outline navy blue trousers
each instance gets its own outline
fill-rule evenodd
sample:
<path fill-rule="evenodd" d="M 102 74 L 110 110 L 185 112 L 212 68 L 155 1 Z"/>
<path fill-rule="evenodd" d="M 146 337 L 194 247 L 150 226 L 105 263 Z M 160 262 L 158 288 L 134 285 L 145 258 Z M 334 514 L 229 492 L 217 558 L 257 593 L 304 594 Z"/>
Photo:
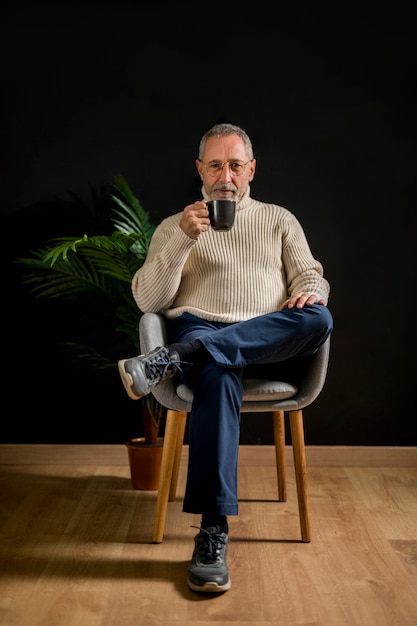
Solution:
<path fill-rule="evenodd" d="M 252 370 L 252 375 L 262 378 L 262 371 L 266 366 L 265 376 L 270 378 L 273 370 L 275 375 L 295 384 L 305 362 L 316 352 L 332 331 L 333 321 L 329 308 L 316 304 L 302 309 L 293 308 L 266 314 L 246 321 L 231 324 L 208 321 L 186 313 L 168 322 L 169 342 L 188 342 L 197 337 L 207 350 L 207 357 L 197 365 L 184 369 L 183 374 L 184 381 L 193 390 L 194 399 L 189 421 L 189 464 L 183 510 L 190 513 L 226 515 L 238 515 L 237 479 L 240 426 L 240 410 L 243 394 L 242 376 Z"/>

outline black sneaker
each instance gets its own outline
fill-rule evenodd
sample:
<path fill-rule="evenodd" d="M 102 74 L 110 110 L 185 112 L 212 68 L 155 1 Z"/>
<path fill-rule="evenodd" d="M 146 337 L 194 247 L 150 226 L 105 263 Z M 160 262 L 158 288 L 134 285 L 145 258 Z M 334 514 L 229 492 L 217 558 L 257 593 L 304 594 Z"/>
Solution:
<path fill-rule="evenodd" d="M 128 394 L 132 399 L 136 400 L 150 393 L 153 387 L 162 380 L 173 376 L 180 371 L 180 360 L 179 355 L 175 352 L 170 353 L 166 347 L 157 347 L 151 352 L 131 358 L 118 361 L 119 373 L 125 388 Z"/>
<path fill-rule="evenodd" d="M 187 582 L 190 589 L 201 592 L 210 593 L 218 593 L 230 589 L 231 585 L 228 568 L 226 562 L 229 539 L 227 534 L 220 531 L 220 526 L 205 528 L 200 528 L 200 532 L 195 537 L 195 547 L 193 552 L 192 559 L 188 567 L 188 575 Z"/>

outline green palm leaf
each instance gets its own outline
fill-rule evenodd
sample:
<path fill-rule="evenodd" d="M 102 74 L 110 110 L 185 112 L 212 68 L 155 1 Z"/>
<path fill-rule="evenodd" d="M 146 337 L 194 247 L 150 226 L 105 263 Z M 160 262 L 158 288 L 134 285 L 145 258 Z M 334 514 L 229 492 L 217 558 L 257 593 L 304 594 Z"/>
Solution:
<path fill-rule="evenodd" d="M 131 289 L 132 276 L 144 262 L 155 226 L 151 224 L 149 217 L 123 177 L 117 174 L 113 187 L 114 193 L 107 193 L 114 203 L 113 212 L 115 217 L 112 223 L 116 230 L 108 235 L 85 235 L 78 237 L 56 237 L 32 253 L 30 257 L 16 259 L 22 270 L 22 283 L 26 285 L 34 297 L 73 303 L 80 312 L 78 318 L 80 342 L 61 342 L 67 351 L 73 351 L 75 360 L 85 367 L 91 367 L 96 372 L 114 369 L 115 363 L 108 345 L 117 341 L 117 335 L 127 337 L 133 351 L 138 351 L 138 323 L 141 312 L 134 301 Z M 91 336 L 92 345 L 86 345 L 84 335 Z"/>
<path fill-rule="evenodd" d="M 62 327 L 66 337 L 73 337 L 73 341 L 64 340 L 59 343 L 69 357 L 69 363 L 88 370 L 91 376 L 104 376 L 107 384 L 121 385 L 117 373 L 117 359 L 139 352 L 138 324 L 141 313 L 134 300 L 131 289 L 131 281 L 136 271 L 144 263 L 155 227 L 123 177 L 119 174 L 114 178 L 113 193 L 108 192 L 107 198 L 112 200 L 113 226 L 116 230 L 108 235 L 84 235 L 77 237 L 59 237 L 53 239 L 26 258 L 18 258 L 17 262 L 22 271 L 22 283 L 26 285 L 33 296 L 54 301 L 51 317 L 57 312 L 59 320 L 63 310 L 72 317 L 70 327 L 64 323 Z M 143 398 L 143 406 L 149 410 L 143 414 L 145 433 L 150 431 L 145 424 L 150 410 L 153 423 L 160 424 L 166 411 L 151 395 Z M 93 215 L 99 213 L 102 192 L 94 195 Z M 73 194 L 73 200 L 78 206 L 83 205 Z M 64 306 L 58 307 L 60 300 Z"/>

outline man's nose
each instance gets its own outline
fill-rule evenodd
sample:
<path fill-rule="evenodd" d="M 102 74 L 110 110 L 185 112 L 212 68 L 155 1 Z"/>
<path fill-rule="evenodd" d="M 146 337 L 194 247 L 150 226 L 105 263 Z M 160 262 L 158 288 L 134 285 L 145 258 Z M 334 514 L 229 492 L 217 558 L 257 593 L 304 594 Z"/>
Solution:
<path fill-rule="evenodd" d="M 223 164 L 223 166 L 222 171 L 220 177 L 220 181 L 223 182 L 230 182 L 232 178 L 231 173 L 228 162 L 227 162 Z"/>

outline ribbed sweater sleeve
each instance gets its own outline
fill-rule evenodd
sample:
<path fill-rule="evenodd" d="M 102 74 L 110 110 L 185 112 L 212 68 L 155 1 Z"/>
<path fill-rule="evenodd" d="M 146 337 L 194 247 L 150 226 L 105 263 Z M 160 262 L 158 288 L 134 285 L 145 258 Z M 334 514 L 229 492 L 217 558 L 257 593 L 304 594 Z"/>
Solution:
<path fill-rule="evenodd" d="M 190 239 L 180 228 L 181 212 L 167 218 L 156 228 L 144 265 L 136 272 L 132 282 L 132 290 L 136 303 L 142 312 L 162 312 L 168 317 L 175 317 L 186 311 L 205 319 L 232 322 L 240 321 L 277 310 L 290 294 L 302 291 L 313 293 L 327 302 L 329 294 L 329 284 L 323 275 L 323 267 L 312 255 L 302 227 L 294 215 L 286 209 L 277 205 L 264 203 L 246 197 L 238 206 L 234 226 L 229 232 L 208 231 L 201 234 L 197 240 Z"/>

